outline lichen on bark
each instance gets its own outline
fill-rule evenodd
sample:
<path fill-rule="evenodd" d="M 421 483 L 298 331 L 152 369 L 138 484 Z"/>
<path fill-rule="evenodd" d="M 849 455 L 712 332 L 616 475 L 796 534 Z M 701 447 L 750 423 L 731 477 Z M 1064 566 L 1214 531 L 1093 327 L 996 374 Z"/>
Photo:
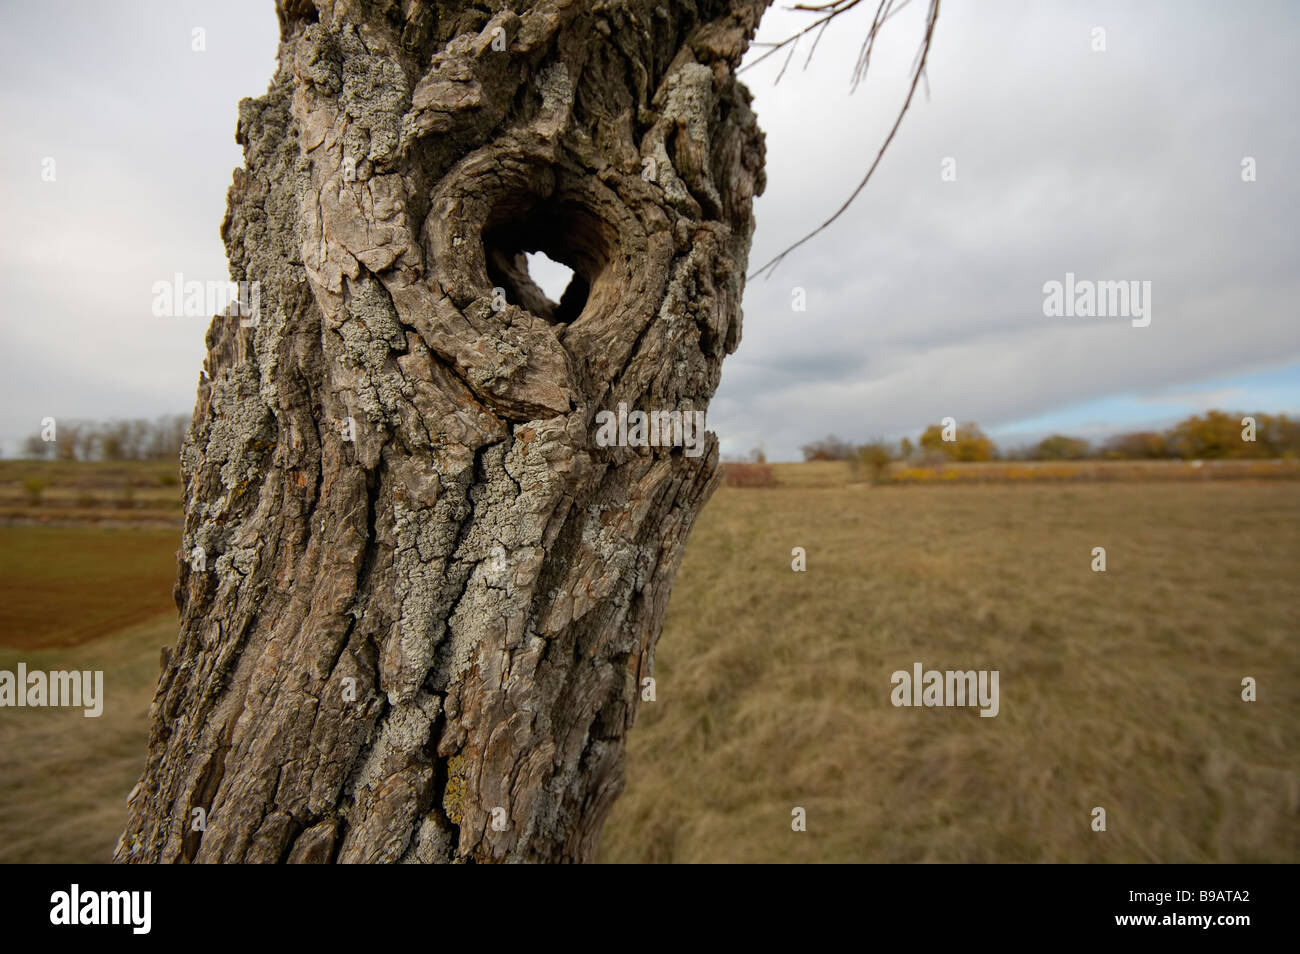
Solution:
<path fill-rule="evenodd" d="M 763 190 L 763 140 L 736 70 L 767 0 L 515 2 L 494 12 L 470 3 L 282 1 L 280 63 L 266 96 L 241 103 L 237 136 L 245 151 L 222 228 L 233 278 L 261 284 L 257 324 L 216 317 L 182 464 L 187 504 L 176 592 L 181 634 L 165 661 L 151 715 L 150 753 L 116 855 L 119 861 L 579 861 L 594 858 L 605 813 L 622 786 L 624 749 L 689 530 L 717 481 L 717 438 L 696 458 L 675 447 L 597 447 L 593 419 L 602 408 L 707 409 L 725 355 L 737 347 L 754 196 Z M 565 303 L 547 302 L 527 277 L 522 253 L 539 250 L 573 268 L 576 285 Z"/>

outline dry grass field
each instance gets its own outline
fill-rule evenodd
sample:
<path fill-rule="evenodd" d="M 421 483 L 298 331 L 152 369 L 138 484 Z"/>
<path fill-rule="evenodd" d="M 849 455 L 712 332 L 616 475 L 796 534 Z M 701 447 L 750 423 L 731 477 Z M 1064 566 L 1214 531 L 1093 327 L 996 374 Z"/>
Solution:
<path fill-rule="evenodd" d="M 177 530 L 17 525 L 0 528 L 0 647 L 17 648 L 67 646 L 95 639 L 156 616 L 172 605 L 171 595 L 176 573 Z"/>
<path fill-rule="evenodd" d="M 0 644 L 0 668 L 12 671 L 20 660 L 33 669 L 95 669 L 104 670 L 104 713 L 98 718 L 86 718 L 81 709 L 0 709 L 0 863 L 108 862 L 125 820 L 125 798 L 142 771 L 148 734 L 147 715 L 159 669 L 161 647 L 175 645 L 175 613 L 164 613 L 147 622 L 72 648 L 17 651 Z M 8 636 L 7 621 L 0 631 Z"/>
<path fill-rule="evenodd" d="M 1157 460 L 1004 461 L 995 461 L 932 466 L 892 464 L 885 474 L 886 482 L 900 484 L 921 484 L 937 482 L 971 483 L 1072 482 L 1177 480 L 1194 481 L 1249 479 L 1258 480 L 1300 480 L 1300 459 L 1240 459 L 1198 460 Z"/>
<path fill-rule="evenodd" d="M 1300 487 L 1290 482 L 877 488 L 821 485 L 834 465 L 821 465 L 800 488 L 720 491 L 702 515 L 687 551 L 658 651 L 656 702 L 645 704 L 630 737 L 627 793 L 615 804 L 602 847 L 606 861 L 1151 862 L 1300 861 Z M 1001 712 L 981 719 L 973 709 L 894 708 L 889 674 L 919 661 L 931 669 L 999 669 Z M 1107 573 L 1090 570 L 1092 547 L 1107 548 Z M 1242 677 L 1258 680 L 1258 702 L 1241 701 Z M 807 549 L 807 572 L 791 571 L 791 548 Z M 808 831 L 791 831 L 792 807 L 807 809 Z M 1094 806 L 1107 809 L 1107 832 L 1090 830 Z"/>
<path fill-rule="evenodd" d="M 159 526 L 179 522 L 183 515 L 177 462 L 108 462 L 0 460 L 0 523 L 97 523 Z"/>
<path fill-rule="evenodd" d="M 781 487 L 719 490 L 700 518 L 685 557 L 656 660 L 657 701 L 644 704 L 630 739 L 627 788 L 605 828 L 604 861 L 983 861 L 1300 861 L 1300 484 L 1292 481 L 1131 482 L 873 487 L 848 482 L 844 464 L 773 465 Z M 175 641 L 170 591 L 178 529 L 0 526 L 0 668 L 104 669 L 107 700 L 102 718 L 86 720 L 79 711 L 0 709 L 0 861 L 107 861 L 124 815 L 123 801 L 143 765 L 147 711 L 161 647 Z M 894 708 L 889 675 L 916 662 L 933 669 L 998 669 L 1001 712 L 981 719 L 975 709 Z M 1107 808 L 1107 832 L 1090 830 L 1092 807 Z M 807 572 L 791 571 L 791 548 L 807 549 Z M 791 831 L 792 807 L 807 809 L 808 831 Z M 1258 681 L 1258 702 L 1240 700 L 1245 675 Z M 1095 545 L 1107 550 L 1107 573 L 1090 570 Z"/>

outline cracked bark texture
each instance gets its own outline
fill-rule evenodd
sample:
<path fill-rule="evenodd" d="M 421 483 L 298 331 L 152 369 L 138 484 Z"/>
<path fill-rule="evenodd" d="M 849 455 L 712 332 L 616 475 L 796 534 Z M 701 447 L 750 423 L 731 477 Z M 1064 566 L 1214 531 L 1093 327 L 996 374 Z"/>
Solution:
<path fill-rule="evenodd" d="M 241 103 L 237 136 L 245 151 L 222 228 L 233 278 L 261 283 L 258 323 L 218 315 L 207 333 L 208 354 L 182 459 L 187 505 L 178 579 L 179 641 L 165 656 L 151 715 L 149 754 L 115 858 L 131 862 L 465 862 L 593 860 L 608 808 L 623 786 L 624 752 L 688 533 L 718 479 L 716 437 L 694 458 L 678 447 L 597 447 L 593 419 L 600 409 L 704 410 L 740 337 L 740 302 L 765 154 L 747 91 L 733 76 L 768 0 L 559 0 L 497 4 L 282 0 L 280 61 L 267 95 Z M 523 252 L 540 250 L 575 269 L 574 285 L 555 303 L 529 280 Z"/>

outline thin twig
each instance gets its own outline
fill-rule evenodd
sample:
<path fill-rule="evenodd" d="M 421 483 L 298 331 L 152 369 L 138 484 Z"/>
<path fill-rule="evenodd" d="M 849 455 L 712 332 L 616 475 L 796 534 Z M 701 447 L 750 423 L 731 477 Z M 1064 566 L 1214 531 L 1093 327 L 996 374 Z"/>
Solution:
<path fill-rule="evenodd" d="M 788 254 L 803 245 L 835 222 L 849 207 L 866 186 L 901 125 L 921 79 L 925 77 L 927 100 L 929 96 L 928 75 L 925 71 L 941 0 L 930 0 L 924 37 L 912 69 L 912 77 L 907 96 L 889 133 L 864 177 L 841 207 L 822 224 L 750 274 L 747 278 L 752 279 L 765 273 L 768 278 Z M 895 9 L 893 0 L 881 0 L 854 71 L 854 88 L 865 76 L 874 39 L 881 26 L 911 0 L 905 0 Z M 815 11 L 826 9 L 833 11 L 809 27 L 791 36 L 781 43 L 772 45 L 770 51 L 749 65 L 755 65 L 767 56 L 833 17 L 847 11 L 861 0 L 835 0 L 830 3 L 818 6 L 798 6 L 794 8 Z"/>
<path fill-rule="evenodd" d="M 811 62 L 822 37 L 830 23 L 830 19 L 826 19 L 823 24 L 821 29 L 817 34 L 814 40 L 813 45 L 805 62 L 803 68 L 805 71 Z"/>
<path fill-rule="evenodd" d="M 773 84 L 779 83 L 787 68 L 797 48 L 797 37 L 795 43 L 791 45 L 789 53 L 786 60 L 776 78 Z"/>
<path fill-rule="evenodd" d="M 831 13 L 778 43 L 756 43 L 751 45 L 757 46 L 768 47 L 768 51 L 761 56 L 737 70 L 737 75 L 759 64 L 769 56 L 788 45 L 837 16 L 855 7 L 861 0 L 836 0 L 836 2 L 825 5 L 829 8 L 834 8 Z"/>

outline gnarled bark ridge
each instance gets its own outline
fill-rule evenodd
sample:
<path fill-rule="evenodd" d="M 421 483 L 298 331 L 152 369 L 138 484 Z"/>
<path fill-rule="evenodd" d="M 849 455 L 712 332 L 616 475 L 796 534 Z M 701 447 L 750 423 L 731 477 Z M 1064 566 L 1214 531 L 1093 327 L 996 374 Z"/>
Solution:
<path fill-rule="evenodd" d="M 624 748 L 692 521 L 717 483 L 717 438 L 697 457 L 679 447 L 598 447 L 594 417 L 601 409 L 704 410 L 741 332 L 740 300 L 752 230 L 752 198 L 763 189 L 763 139 L 735 71 L 768 0 L 553 0 L 501 6 L 388 0 L 282 0 L 280 64 L 266 96 L 241 103 L 238 132 L 247 167 L 236 172 L 223 229 L 233 278 L 261 283 L 258 322 L 218 316 L 207 335 L 209 353 L 182 462 L 187 506 L 178 582 L 179 644 L 165 658 L 151 717 L 150 755 L 115 856 L 122 861 L 589 861 L 622 780 Z M 540 250 L 575 269 L 574 285 L 554 303 L 529 279 L 523 252 Z"/>

